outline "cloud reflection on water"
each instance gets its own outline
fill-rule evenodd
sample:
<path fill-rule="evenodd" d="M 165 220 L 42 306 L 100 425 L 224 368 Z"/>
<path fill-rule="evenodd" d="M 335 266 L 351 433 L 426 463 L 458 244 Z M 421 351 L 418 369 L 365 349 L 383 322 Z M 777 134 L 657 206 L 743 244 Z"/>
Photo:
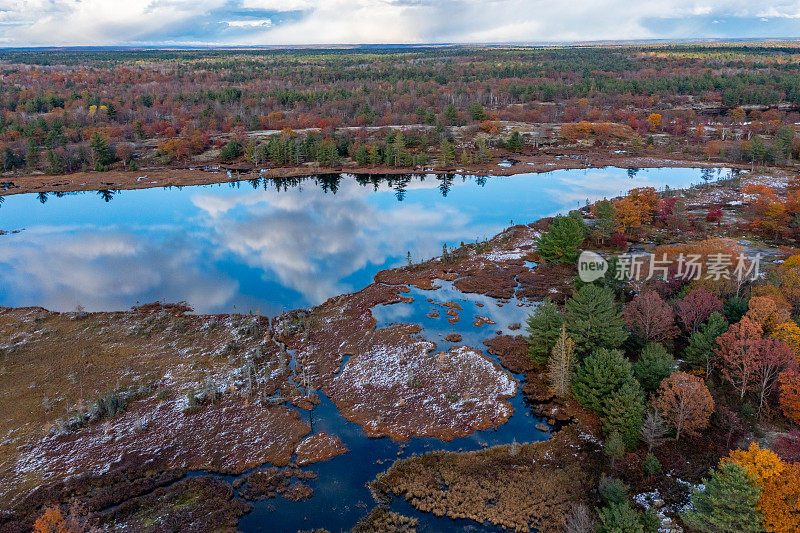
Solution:
<path fill-rule="evenodd" d="M 572 209 L 590 199 L 616 195 L 635 186 L 681 186 L 701 180 L 698 169 L 651 169 L 631 179 L 625 169 L 594 169 L 586 171 L 557 171 L 546 174 L 488 178 L 393 177 L 391 184 L 381 179 L 359 181 L 347 176 L 338 181 L 327 178 L 289 181 L 284 191 L 271 182 L 252 191 L 246 183 L 232 187 L 196 187 L 126 191 L 100 207 L 91 195 L 70 195 L 40 204 L 33 195 L 10 196 L 0 210 L 0 225 L 3 229 L 26 228 L 21 234 L 0 236 L 0 305 L 39 305 L 56 310 L 73 310 L 78 303 L 91 310 L 115 310 L 158 299 L 169 301 L 187 300 L 199 312 L 259 311 L 271 315 L 283 309 L 314 305 L 334 295 L 364 287 L 378 269 L 404 264 L 408 251 L 417 260 L 440 254 L 444 242 L 452 245 L 492 236 L 512 221 L 526 222 Z"/>

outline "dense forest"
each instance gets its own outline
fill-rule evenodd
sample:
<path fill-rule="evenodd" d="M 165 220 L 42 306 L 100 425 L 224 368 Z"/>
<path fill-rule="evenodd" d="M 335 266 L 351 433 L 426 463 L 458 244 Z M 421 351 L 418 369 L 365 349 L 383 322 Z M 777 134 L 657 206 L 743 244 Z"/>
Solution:
<path fill-rule="evenodd" d="M 800 121 L 800 45 L 793 43 L 746 43 L 563 47 L 477 48 L 463 47 L 314 50 L 258 50 L 0 51 L 0 149 L 4 171 L 56 174 L 80 170 L 240 161 L 259 166 L 283 166 L 314 162 L 330 168 L 348 162 L 362 167 L 379 165 L 417 167 L 429 165 L 478 164 L 488 161 L 497 150 L 515 152 L 551 145 L 625 146 L 632 151 L 659 150 L 690 158 L 787 163 L 800 152 L 794 125 Z"/>

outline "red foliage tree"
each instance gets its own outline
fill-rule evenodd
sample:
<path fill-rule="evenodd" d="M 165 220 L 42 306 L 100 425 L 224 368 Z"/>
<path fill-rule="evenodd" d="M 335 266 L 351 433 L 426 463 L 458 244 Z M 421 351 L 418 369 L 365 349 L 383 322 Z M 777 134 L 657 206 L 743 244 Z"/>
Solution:
<path fill-rule="evenodd" d="M 685 331 L 690 334 L 696 332 L 712 313 L 721 311 L 723 307 L 722 302 L 715 296 L 704 289 L 701 288 L 690 291 L 685 298 L 677 303 L 677 315 Z"/>
<path fill-rule="evenodd" d="M 676 431 L 676 441 L 684 434 L 694 436 L 698 435 L 700 430 L 705 429 L 708 425 L 710 417 L 714 410 L 714 401 L 707 387 L 701 378 L 687 373 L 678 371 L 663 380 L 653 400 L 653 405 Z"/>
<path fill-rule="evenodd" d="M 716 205 L 710 207 L 706 215 L 706 221 L 710 223 L 715 223 L 719 224 L 722 218 L 722 210 L 720 205 Z"/>
<path fill-rule="evenodd" d="M 756 372 L 757 387 L 759 395 L 759 414 L 766 400 L 771 394 L 775 387 L 782 372 L 789 371 L 796 371 L 797 364 L 792 348 L 780 339 L 766 338 L 757 341 L 754 347 L 755 351 L 754 355 Z"/>
<path fill-rule="evenodd" d="M 718 347 L 716 351 L 717 359 L 717 365 L 723 378 L 737 388 L 740 394 L 740 398 L 744 398 L 745 393 L 755 385 L 757 364 L 754 355 L 754 346 L 761 336 L 763 331 L 760 325 L 747 318 L 743 319 L 729 328 L 727 332 L 717 338 Z"/>
<path fill-rule="evenodd" d="M 784 415 L 792 420 L 796 423 L 800 424 L 800 376 L 797 372 L 789 371 L 785 371 L 779 375 L 779 387 L 780 391 L 779 398 L 779 404 Z"/>
<path fill-rule="evenodd" d="M 625 306 L 623 316 L 628 326 L 634 334 L 646 340 L 659 342 L 676 337 L 678 333 L 672 308 L 653 290 L 647 290 L 637 296 Z"/>

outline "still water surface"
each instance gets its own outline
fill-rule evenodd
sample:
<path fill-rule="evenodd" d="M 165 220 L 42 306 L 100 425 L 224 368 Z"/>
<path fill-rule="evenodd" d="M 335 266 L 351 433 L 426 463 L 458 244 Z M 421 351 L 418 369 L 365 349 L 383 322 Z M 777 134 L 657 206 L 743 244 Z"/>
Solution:
<path fill-rule="evenodd" d="M 334 295 L 360 289 L 381 269 L 424 259 L 440 254 L 444 243 L 450 246 L 491 237 L 512 223 L 527 223 L 641 186 L 678 187 L 730 176 L 730 170 L 673 168 L 633 170 L 608 168 L 496 177 L 415 175 L 375 176 L 330 175 L 298 179 L 265 180 L 206 186 L 43 195 L 29 194 L 7 196 L 0 206 L 0 231 L 23 230 L 15 234 L 0 235 L 0 306 L 37 305 L 60 311 L 74 310 L 78 304 L 89 310 L 119 310 L 155 300 L 188 302 L 199 312 L 259 312 L 268 315 L 317 304 Z"/>

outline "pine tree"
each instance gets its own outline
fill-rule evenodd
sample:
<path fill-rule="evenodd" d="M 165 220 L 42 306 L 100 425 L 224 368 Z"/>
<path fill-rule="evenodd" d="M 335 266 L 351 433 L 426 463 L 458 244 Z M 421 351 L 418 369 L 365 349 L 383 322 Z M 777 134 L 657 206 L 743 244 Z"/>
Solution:
<path fill-rule="evenodd" d="M 763 532 L 761 514 L 758 510 L 757 505 L 761 491 L 753 482 L 742 467 L 729 461 L 723 461 L 708 479 L 704 480 L 705 490 L 695 490 L 692 496 L 693 510 L 682 514 L 683 520 L 692 527 L 701 531 L 710 533 L 727 532 Z"/>
<path fill-rule="evenodd" d="M 100 133 L 96 132 L 92 136 L 89 144 L 91 148 L 96 171 L 107 170 L 107 167 L 114 161 L 113 153 L 110 148 L 107 140 Z"/>
<path fill-rule="evenodd" d="M 593 212 L 595 219 L 594 229 L 598 231 L 603 242 L 615 232 L 616 226 L 614 219 L 615 212 L 613 204 L 609 201 L 604 199 L 593 205 Z"/>
<path fill-rule="evenodd" d="M 534 311 L 527 319 L 528 345 L 529 343 L 528 354 L 532 361 L 538 364 L 543 364 L 547 362 L 550 352 L 559 336 L 559 332 L 564 322 L 564 319 L 558 306 L 549 299 L 545 299 Z"/>
<path fill-rule="evenodd" d="M 455 151 L 453 146 L 447 139 L 443 139 L 440 143 L 440 150 L 442 162 L 443 166 L 447 167 L 455 161 Z"/>
<path fill-rule="evenodd" d="M 650 343 L 645 346 L 639 358 L 633 366 L 634 375 L 642 386 L 647 392 L 652 392 L 656 390 L 660 384 L 662 380 L 671 375 L 677 365 L 674 359 L 660 343 Z"/>
<path fill-rule="evenodd" d="M 565 320 L 568 332 L 575 342 L 579 353 L 585 353 L 590 350 L 598 347 L 609 348 L 615 348 L 621 345 L 628 336 L 623 330 L 624 322 L 620 310 L 614 300 L 614 292 L 610 289 L 588 284 L 577 290 L 566 304 Z"/>
<path fill-rule="evenodd" d="M 721 314 L 715 312 L 711 314 L 706 323 L 690 338 L 689 343 L 684 352 L 686 360 L 696 366 L 702 368 L 706 371 L 706 375 L 710 374 L 713 367 L 715 355 L 715 348 L 717 348 L 717 338 L 727 331 L 728 327 L 727 323 Z"/>
<path fill-rule="evenodd" d="M 545 261 L 559 263 L 573 263 L 577 260 L 579 253 L 578 247 L 582 244 L 586 233 L 586 227 L 580 215 L 572 214 L 566 216 L 557 216 L 546 232 L 537 239 L 536 243 L 539 254 Z"/>
<path fill-rule="evenodd" d="M 565 397 L 569 395 L 571 391 L 571 383 L 575 358 L 574 350 L 575 344 L 566 332 L 566 327 L 562 324 L 561 331 L 552 352 L 552 355 L 548 363 L 548 372 L 551 388 L 554 394 L 560 397 Z"/>
<path fill-rule="evenodd" d="M 636 380 L 629 380 L 616 390 L 611 393 L 604 401 L 602 417 L 603 421 L 603 429 L 606 434 L 618 432 L 627 448 L 634 448 L 638 442 L 641 432 L 645 407 L 645 394 Z"/>
<path fill-rule="evenodd" d="M 603 413 L 605 399 L 619 389 L 626 383 L 634 380 L 632 366 L 619 350 L 612 350 L 600 348 L 584 359 L 578 367 L 574 377 L 572 386 L 573 394 L 581 405 L 598 413 Z"/>

